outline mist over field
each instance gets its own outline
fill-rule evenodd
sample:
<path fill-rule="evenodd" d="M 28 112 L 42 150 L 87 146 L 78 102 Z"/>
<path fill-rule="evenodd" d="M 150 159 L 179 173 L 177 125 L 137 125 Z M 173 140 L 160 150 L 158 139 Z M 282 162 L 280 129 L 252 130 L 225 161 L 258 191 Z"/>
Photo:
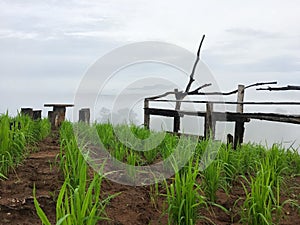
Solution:
<path fill-rule="evenodd" d="M 182 2 L 176 1 L 150 1 L 132 0 L 125 3 L 121 1 L 84 1 L 80 0 L 64 1 L 38 1 L 34 0 L 24 1 L 12 1 L 0 0 L 0 78 L 0 113 L 8 112 L 14 116 L 21 107 L 31 107 L 35 109 L 42 109 L 45 118 L 49 109 L 42 106 L 46 103 L 73 103 L 80 85 L 87 72 L 95 62 L 119 47 L 141 42 L 160 42 L 175 45 L 195 54 L 202 36 L 206 34 L 201 53 L 201 62 L 209 68 L 212 77 L 203 77 L 202 66 L 198 68 L 196 81 L 200 84 L 214 82 L 213 86 L 204 91 L 230 91 L 236 88 L 238 84 L 249 84 L 265 81 L 277 81 L 279 86 L 300 85 L 300 28 L 298 22 L 300 18 L 299 1 L 259 1 L 243 2 L 232 0 L 221 3 L 215 0 Z M 95 103 L 82 106 L 92 108 L 92 119 L 106 120 L 112 111 L 114 120 L 121 122 L 129 109 L 129 118 L 137 124 L 143 124 L 143 97 L 162 93 L 178 88 L 183 91 L 187 83 L 194 59 L 188 61 L 190 70 L 182 72 L 173 67 L 166 67 L 159 64 L 154 65 L 147 64 L 140 66 L 136 65 L 122 71 L 107 85 L 99 84 L 99 89 L 105 86 L 104 92 L 97 93 L 100 97 Z M 265 143 L 281 142 L 288 147 L 295 141 L 294 148 L 299 147 L 300 126 L 287 124 L 256 121 L 246 124 L 245 141 Z M 259 92 L 252 89 L 246 91 L 245 101 L 300 101 L 300 91 L 277 92 Z M 274 112 L 288 114 L 300 114 L 300 107 L 270 106 L 255 106 L 247 105 L 244 112 Z M 203 134 L 203 120 L 196 122 L 190 116 L 182 119 L 182 131 Z M 157 117 L 152 120 L 151 127 L 158 129 L 172 129 L 172 119 L 162 120 Z M 227 132 L 233 133 L 233 124 L 217 123 L 217 135 L 221 140 Z M 68 109 L 67 118 L 72 121 L 77 121 L 78 112 Z M 236 95 L 225 100 L 236 101 Z M 235 111 L 235 107 L 225 106 L 230 111 Z M 117 63 L 120 58 L 116 57 L 111 63 Z M 169 58 L 175 58 L 179 55 L 173 54 Z M 147 80 L 147 76 L 156 81 Z M 174 108 L 172 104 L 166 107 Z M 119 100 L 114 102 L 117 95 Z"/>

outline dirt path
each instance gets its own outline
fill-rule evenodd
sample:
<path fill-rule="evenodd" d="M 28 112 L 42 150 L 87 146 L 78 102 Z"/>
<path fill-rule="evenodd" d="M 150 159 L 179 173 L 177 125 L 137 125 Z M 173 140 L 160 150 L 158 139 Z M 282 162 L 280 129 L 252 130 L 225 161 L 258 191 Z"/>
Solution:
<path fill-rule="evenodd" d="M 39 143 L 37 147 L 39 151 L 35 153 L 30 154 L 28 158 L 14 171 L 9 174 L 8 180 L 0 181 L 0 224 L 7 225 L 5 224 L 21 225 L 41 224 L 36 212 L 33 202 L 33 186 L 36 185 L 36 196 L 42 207 L 53 224 L 55 220 L 55 203 L 52 196 L 56 195 L 61 185 L 60 178 L 59 180 L 60 174 L 55 164 L 55 158 L 59 151 L 58 134 L 54 132 L 51 136 Z"/>
<path fill-rule="evenodd" d="M 55 164 L 55 159 L 59 151 L 58 132 L 40 142 L 36 147 L 38 152 L 30 154 L 24 162 L 8 175 L 8 180 L 0 181 L 0 225 L 25 225 L 42 224 L 36 213 L 33 201 L 33 186 L 36 185 L 36 195 L 39 202 L 52 224 L 56 224 L 55 217 L 55 196 L 57 196 L 62 183 L 61 175 Z M 102 194 L 107 195 L 119 193 L 117 197 L 111 200 L 110 204 L 106 207 L 107 215 L 111 220 L 109 221 L 99 221 L 99 224 L 120 225 L 139 225 L 148 224 L 151 220 L 151 224 L 166 224 L 166 216 L 160 219 L 164 202 L 160 198 L 155 207 L 151 201 L 149 193 L 149 188 L 137 188 L 122 185 L 108 181 L 104 181 L 102 185 Z"/>

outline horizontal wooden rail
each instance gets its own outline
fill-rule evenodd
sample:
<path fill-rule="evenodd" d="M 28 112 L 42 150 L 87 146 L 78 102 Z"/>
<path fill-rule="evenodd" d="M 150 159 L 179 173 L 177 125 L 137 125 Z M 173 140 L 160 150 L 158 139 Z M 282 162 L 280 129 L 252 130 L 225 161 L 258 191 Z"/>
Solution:
<path fill-rule="evenodd" d="M 271 121 L 276 122 L 280 122 L 296 124 L 300 124 L 300 115 L 290 115 L 271 113 L 243 113 L 238 116 L 241 118 L 245 118 L 261 120 Z"/>
<path fill-rule="evenodd" d="M 148 101 L 157 102 L 172 102 L 177 103 L 175 102 L 188 103 L 198 103 L 205 104 L 209 103 L 218 104 L 231 104 L 236 105 L 240 104 L 245 105 L 300 105 L 300 102 L 241 102 L 223 101 L 204 101 L 180 100 L 174 100 L 156 99 L 147 99 Z"/>
<path fill-rule="evenodd" d="M 251 119 L 262 120 L 277 122 L 282 122 L 296 124 L 300 124 L 300 115 L 289 115 L 270 113 L 246 113 L 226 112 L 212 112 L 212 117 L 214 121 L 218 121 L 239 122 L 250 122 Z M 204 117 L 206 116 L 206 112 L 202 111 L 186 111 L 180 110 L 178 111 L 170 109 L 147 108 L 145 108 L 145 114 L 150 115 L 156 115 L 169 117 L 173 117 L 178 116 L 183 117 L 184 115 L 193 116 Z"/>

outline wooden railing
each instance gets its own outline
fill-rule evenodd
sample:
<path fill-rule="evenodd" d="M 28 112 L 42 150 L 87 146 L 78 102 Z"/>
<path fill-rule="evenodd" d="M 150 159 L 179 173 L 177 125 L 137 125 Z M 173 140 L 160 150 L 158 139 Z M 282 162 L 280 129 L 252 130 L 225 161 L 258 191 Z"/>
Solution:
<path fill-rule="evenodd" d="M 215 137 L 216 121 L 235 122 L 235 128 L 234 130 L 233 145 L 235 149 L 239 144 L 243 143 L 245 127 L 244 124 L 250 122 L 250 120 L 261 120 L 296 124 L 300 124 L 300 114 L 296 115 L 292 115 L 272 113 L 264 113 L 260 112 L 256 113 L 244 113 L 244 105 L 300 105 L 300 102 L 244 102 L 244 94 L 247 87 L 257 86 L 257 84 L 247 86 L 239 85 L 237 90 L 229 93 L 232 94 L 237 94 L 237 102 L 227 101 L 200 101 L 178 100 L 174 100 L 158 99 L 164 97 L 170 94 L 176 94 L 176 88 L 174 92 L 168 92 L 165 94 L 144 99 L 144 126 L 150 130 L 150 121 L 151 115 L 170 117 L 174 117 L 173 128 L 173 133 L 178 134 L 180 129 L 180 118 L 186 115 L 200 117 L 204 117 L 204 138 L 210 138 L 214 139 Z M 206 111 L 186 111 L 182 110 L 178 107 L 181 103 L 206 104 Z M 149 106 L 150 102 L 169 102 L 176 103 L 176 106 L 174 110 L 170 109 L 154 108 Z M 236 105 L 236 112 L 222 112 L 214 111 L 214 104 Z M 287 90 L 284 88 L 268 88 L 266 89 L 256 89 L 259 90 Z M 207 93 L 216 95 L 224 95 L 224 93 L 216 92 Z M 299 90 L 295 88 L 299 86 L 286 86 L 294 88 L 289 90 Z"/>

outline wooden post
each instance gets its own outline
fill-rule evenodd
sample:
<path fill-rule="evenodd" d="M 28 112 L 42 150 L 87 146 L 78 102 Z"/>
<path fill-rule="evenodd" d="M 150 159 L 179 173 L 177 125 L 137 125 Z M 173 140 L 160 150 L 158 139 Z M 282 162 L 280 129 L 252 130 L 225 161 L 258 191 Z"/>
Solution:
<path fill-rule="evenodd" d="M 244 127 L 244 122 L 235 122 L 234 142 L 234 149 L 236 149 L 238 145 L 242 144 L 243 143 L 244 133 L 245 128 Z M 243 102 L 244 100 L 244 90 L 245 86 L 243 85 L 238 85 L 238 90 L 237 101 L 239 102 Z M 236 110 L 239 113 L 243 113 L 243 104 L 238 104 Z"/>
<path fill-rule="evenodd" d="M 88 108 L 83 108 L 85 109 L 80 109 L 79 112 L 79 122 L 84 122 L 82 123 L 90 124 L 90 109 Z"/>
<path fill-rule="evenodd" d="M 42 117 L 42 110 L 34 110 L 33 113 L 33 120 L 40 120 Z"/>
<path fill-rule="evenodd" d="M 174 133 L 178 133 L 180 129 L 180 117 L 178 113 L 175 117 L 174 115 L 173 127 L 173 131 Z M 176 100 L 182 100 L 179 96 L 179 94 L 178 89 L 174 89 Z M 178 112 L 179 111 L 181 106 L 181 102 L 176 102 L 175 109 Z"/>
<path fill-rule="evenodd" d="M 232 146 L 233 144 L 233 136 L 231 134 L 227 134 L 227 146 L 230 145 Z"/>
<path fill-rule="evenodd" d="M 206 112 L 204 130 L 204 135 L 205 139 L 210 139 L 208 138 L 214 139 L 215 137 L 215 130 L 216 122 L 213 115 L 213 104 L 211 103 L 207 103 L 206 106 Z"/>
<path fill-rule="evenodd" d="M 48 111 L 48 119 L 51 125 L 51 128 L 54 129 L 55 127 L 55 119 L 54 112 L 52 111 Z"/>
<path fill-rule="evenodd" d="M 55 116 L 55 127 L 59 127 L 65 119 L 66 108 L 65 107 L 55 106 L 54 105 L 53 111 L 54 111 L 56 115 Z"/>
<path fill-rule="evenodd" d="M 144 99 L 144 126 L 146 129 L 150 129 L 150 116 L 147 112 L 147 110 L 149 107 L 149 101 L 148 99 Z"/>
<path fill-rule="evenodd" d="M 33 109 L 31 108 L 21 108 L 21 114 L 26 115 L 27 115 L 31 118 L 33 118 Z"/>

